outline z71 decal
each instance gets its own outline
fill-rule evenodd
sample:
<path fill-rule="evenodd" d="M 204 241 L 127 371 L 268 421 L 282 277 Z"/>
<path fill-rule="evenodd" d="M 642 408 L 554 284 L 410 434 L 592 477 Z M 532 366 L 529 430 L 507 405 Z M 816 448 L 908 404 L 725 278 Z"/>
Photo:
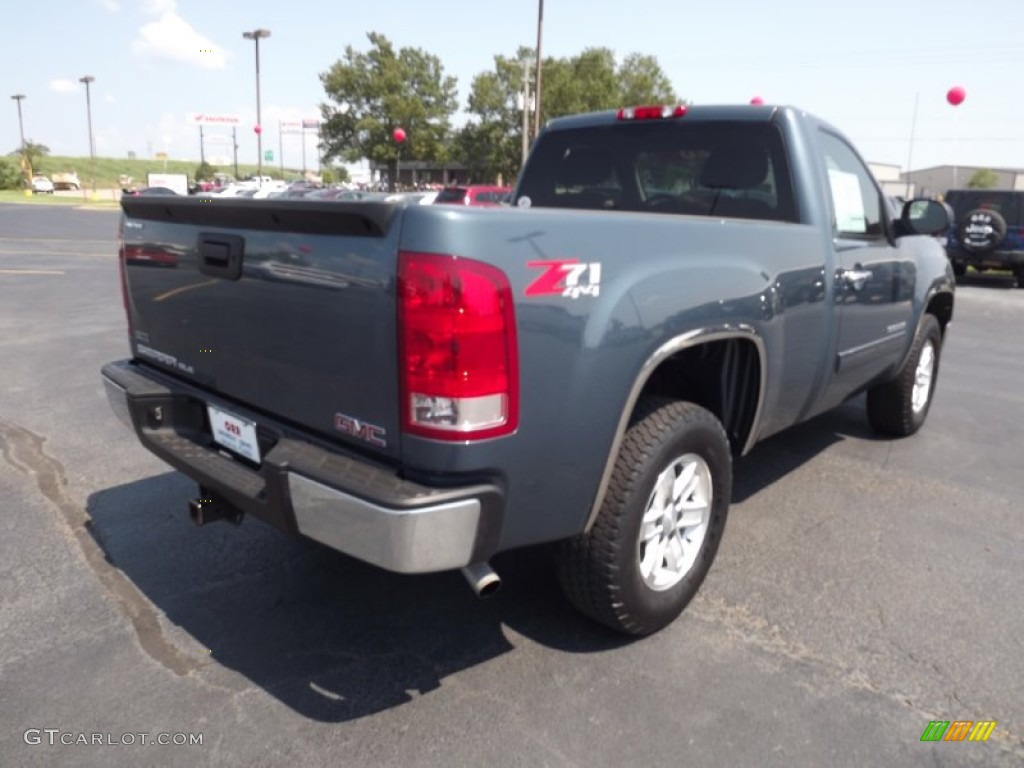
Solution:
<path fill-rule="evenodd" d="M 558 260 L 544 260 L 527 262 L 528 268 L 545 270 L 525 288 L 525 296 L 556 295 L 576 299 L 582 296 L 598 297 L 600 288 L 601 264 L 596 262 L 582 263 L 575 259 L 562 259 Z"/>

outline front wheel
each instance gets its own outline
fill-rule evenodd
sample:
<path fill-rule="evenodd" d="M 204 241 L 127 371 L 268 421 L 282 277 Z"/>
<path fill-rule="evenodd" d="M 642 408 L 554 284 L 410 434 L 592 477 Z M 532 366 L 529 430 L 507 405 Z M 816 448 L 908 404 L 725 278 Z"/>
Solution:
<path fill-rule="evenodd" d="M 937 377 L 942 341 L 941 327 L 934 315 L 926 314 L 912 345 L 910 353 L 902 368 L 895 378 L 869 390 L 867 396 L 867 415 L 872 428 L 879 433 L 897 436 L 908 436 L 918 431 L 924 422 L 931 404 Z"/>
<path fill-rule="evenodd" d="M 731 495 L 731 455 L 728 439 L 717 417 L 697 404 L 660 398 L 644 398 L 622 442 L 603 504 L 590 530 L 562 544 L 559 560 L 559 579 L 569 600 L 587 616 L 620 632 L 639 636 L 653 633 L 675 619 L 695 595 L 710 568 L 723 533 Z"/>

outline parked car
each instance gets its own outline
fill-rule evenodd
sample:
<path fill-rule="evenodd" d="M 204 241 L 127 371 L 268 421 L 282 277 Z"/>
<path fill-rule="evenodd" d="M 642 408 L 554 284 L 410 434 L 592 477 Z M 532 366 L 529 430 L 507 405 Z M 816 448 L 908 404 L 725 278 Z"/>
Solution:
<path fill-rule="evenodd" d="M 54 190 L 54 186 L 50 179 L 44 175 L 38 174 L 33 176 L 31 183 L 31 189 L 34 194 L 53 194 Z"/>
<path fill-rule="evenodd" d="M 167 187 L 157 186 L 152 186 L 123 192 L 123 196 L 133 197 L 142 196 L 179 196 L 177 192 Z"/>
<path fill-rule="evenodd" d="M 1008 270 L 1014 273 L 1019 288 L 1024 288 L 1024 191 L 985 189 L 949 190 L 943 199 L 954 210 L 954 221 L 946 235 L 947 253 L 956 276 L 963 276 L 969 266 L 979 271 L 991 269 Z"/>
<path fill-rule="evenodd" d="M 76 172 L 62 172 L 54 173 L 52 177 L 53 187 L 58 190 L 71 190 L 76 191 L 81 189 L 81 184 L 78 176 Z"/>
<path fill-rule="evenodd" d="M 439 191 L 434 201 L 435 204 L 456 204 L 472 206 L 497 206 L 507 202 L 511 191 L 510 187 L 469 185 L 447 187 Z"/>

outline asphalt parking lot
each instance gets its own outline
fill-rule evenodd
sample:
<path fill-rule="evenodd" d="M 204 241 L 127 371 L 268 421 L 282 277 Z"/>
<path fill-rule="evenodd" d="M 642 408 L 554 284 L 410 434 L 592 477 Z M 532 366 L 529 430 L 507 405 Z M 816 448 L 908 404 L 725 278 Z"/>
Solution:
<path fill-rule="evenodd" d="M 109 411 L 98 375 L 102 363 L 128 355 L 115 255 L 116 212 L 0 204 L 0 713 L 0 765 L 265 765 L 470 766 L 503 765 L 897 766 L 1020 765 L 1024 757 L 1024 525 L 1024 356 L 1020 351 L 1024 296 L 1009 277 L 971 277 L 961 287 L 929 422 L 918 436 L 902 441 L 877 440 L 867 429 L 861 399 L 760 445 L 736 466 L 736 500 L 717 561 L 700 595 L 680 620 L 652 638 L 628 642 L 580 618 L 560 596 L 544 549 L 505 554 L 495 564 L 506 584 L 495 599 L 477 602 L 458 573 L 413 578 L 388 574 L 255 522 L 194 528 L 185 513 L 193 485 L 144 451 Z M 930 720 L 996 720 L 987 743 L 921 743 Z M 163 733 L 173 742 L 201 737 L 202 744 L 152 744 Z"/>

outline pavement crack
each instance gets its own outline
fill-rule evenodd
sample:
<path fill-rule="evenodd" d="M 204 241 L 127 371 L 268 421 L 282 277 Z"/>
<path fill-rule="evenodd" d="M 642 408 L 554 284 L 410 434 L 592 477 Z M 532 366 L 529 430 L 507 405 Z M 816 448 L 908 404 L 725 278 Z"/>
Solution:
<path fill-rule="evenodd" d="M 26 429 L 0 419 L 0 453 L 6 463 L 21 473 L 33 478 L 40 492 L 57 510 L 66 535 L 77 544 L 84 560 L 106 591 L 108 596 L 130 622 L 141 647 L 152 659 L 179 676 L 186 676 L 199 668 L 199 664 L 184 654 L 165 636 L 156 611 L 152 605 L 112 562 L 95 531 L 88 513 L 68 492 L 66 474 L 60 462 L 46 452 L 46 439 Z"/>

